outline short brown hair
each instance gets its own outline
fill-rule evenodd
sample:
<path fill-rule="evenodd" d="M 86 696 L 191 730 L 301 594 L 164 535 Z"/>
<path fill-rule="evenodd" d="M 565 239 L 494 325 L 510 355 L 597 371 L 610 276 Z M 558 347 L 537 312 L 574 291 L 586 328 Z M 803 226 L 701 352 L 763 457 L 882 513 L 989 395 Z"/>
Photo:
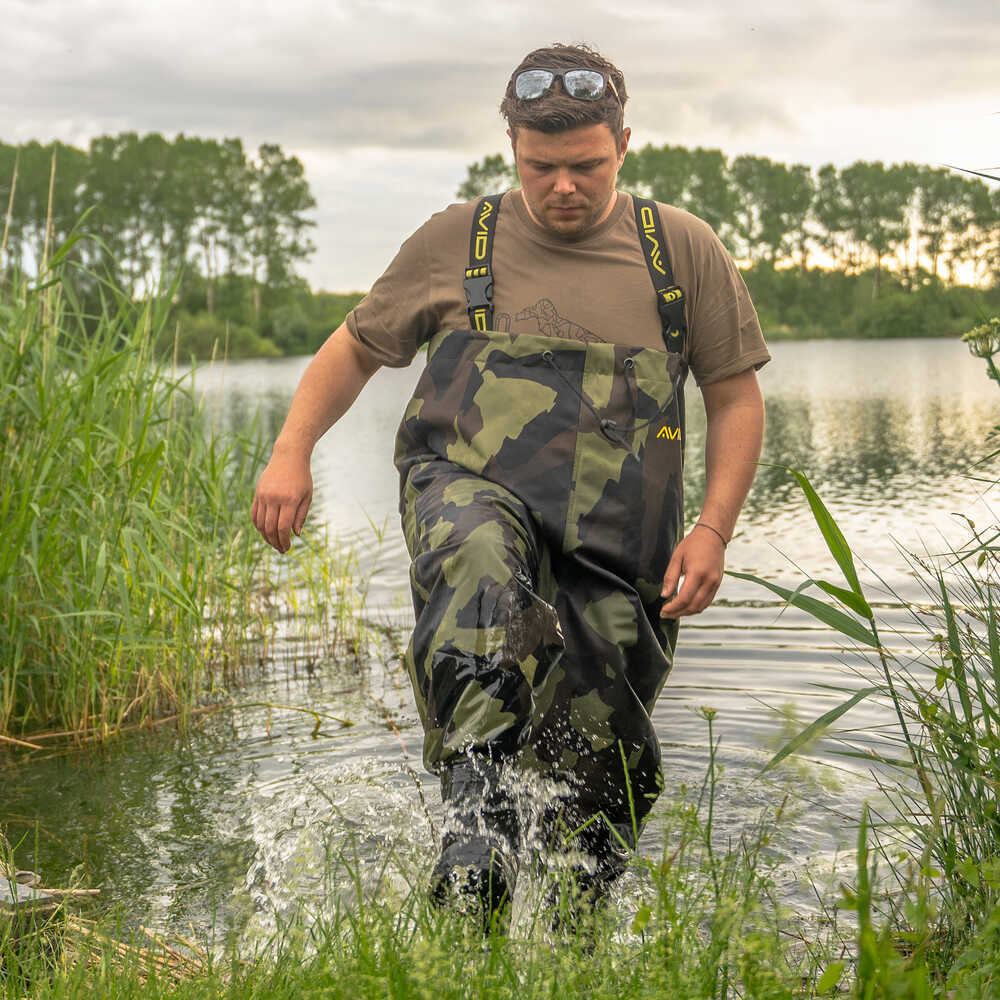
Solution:
<path fill-rule="evenodd" d="M 585 44 L 566 45 L 558 43 L 529 52 L 511 75 L 499 110 L 507 122 L 515 139 L 518 128 L 528 128 L 547 133 L 555 133 L 586 125 L 603 123 L 609 127 L 619 148 L 623 139 L 624 119 L 623 109 L 627 98 L 624 78 L 620 70 L 593 48 Z M 578 68 L 598 70 L 611 80 L 618 97 L 608 87 L 600 100 L 586 101 L 571 97 L 564 92 L 561 79 L 556 81 L 550 91 L 538 100 L 518 100 L 514 93 L 515 79 L 519 73 L 532 68 L 557 71 Z"/>

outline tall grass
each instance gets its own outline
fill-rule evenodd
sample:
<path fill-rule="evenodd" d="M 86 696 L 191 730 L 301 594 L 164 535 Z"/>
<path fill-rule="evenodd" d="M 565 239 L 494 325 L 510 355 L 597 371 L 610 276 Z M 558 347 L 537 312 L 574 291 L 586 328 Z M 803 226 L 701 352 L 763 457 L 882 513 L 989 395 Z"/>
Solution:
<path fill-rule="evenodd" d="M 423 888 L 427 858 L 401 840 L 379 865 L 363 859 L 331 824 L 328 892 L 313 911 L 303 908 L 251 954 L 234 950 L 220 957 L 209 944 L 165 942 L 184 953 L 186 961 L 146 939 L 124 949 L 119 935 L 89 933 L 72 921 L 60 962 L 53 963 L 38 949 L 5 950 L 0 934 L 0 996 L 40 999 L 51 997 L 224 997 L 437 998 L 441 1000 L 543 1000 L 588 997 L 624 1000 L 667 997 L 688 1000 L 735 1000 L 740 997 L 778 1000 L 827 995 L 849 976 L 844 959 L 849 943 L 839 927 L 796 915 L 780 897 L 780 854 L 774 848 L 780 815 L 763 813 L 735 843 L 713 845 L 709 816 L 716 804 L 718 767 L 713 754 L 702 787 L 680 789 L 663 820 L 665 831 L 660 850 L 632 858 L 624 900 L 574 925 L 551 930 L 555 910 L 544 902 L 554 877 L 536 874 L 529 892 L 519 898 L 510 934 L 482 935 L 480 920 L 432 906 Z"/>
<path fill-rule="evenodd" d="M 966 540 L 934 557 L 907 555 L 912 575 L 925 591 L 921 602 L 908 601 L 889 591 L 893 606 L 907 615 L 905 631 L 881 621 L 856 571 L 853 551 L 828 509 L 802 473 L 791 470 L 805 493 L 815 520 L 844 578 L 838 582 L 808 578 L 793 590 L 746 574 L 733 574 L 759 583 L 850 639 L 859 653 L 858 667 L 867 684 L 789 741 L 768 764 L 769 768 L 817 737 L 861 700 L 879 698 L 893 711 L 899 727 L 884 750 L 867 750 L 867 755 L 881 768 L 879 781 L 886 800 L 871 831 L 874 852 L 883 858 L 883 879 L 896 890 L 877 898 L 870 875 L 858 879 L 866 887 L 865 906 L 895 932 L 898 947 L 889 949 L 898 961 L 909 954 L 908 970 L 925 969 L 927 988 L 975 982 L 991 996 L 1000 991 L 1000 744 L 1000 524 L 976 525 L 966 518 Z M 994 320 L 966 335 L 973 352 L 986 360 L 989 377 L 1000 383 L 993 357 L 1000 349 L 1000 321 Z M 992 457 L 972 472 L 988 491 L 998 483 Z M 877 982 L 869 961 L 866 982 Z M 931 995 L 915 989 L 903 996 Z M 807 592 L 811 587 L 823 593 L 821 598 Z M 858 756 L 850 746 L 842 752 Z"/>
<path fill-rule="evenodd" d="M 164 301 L 133 302 L 105 287 L 103 313 L 88 323 L 75 304 L 59 252 L 44 282 L 32 286 L 15 276 L 0 301 L 0 635 L 0 733 L 23 736 L 47 727 L 79 734 L 105 734 L 126 725 L 189 706 L 241 670 L 262 627 L 251 596 L 263 551 L 246 526 L 250 493 L 263 453 L 250 437 L 217 432 L 196 399 L 190 377 L 177 377 L 151 356 L 150 347 L 166 320 Z"/>

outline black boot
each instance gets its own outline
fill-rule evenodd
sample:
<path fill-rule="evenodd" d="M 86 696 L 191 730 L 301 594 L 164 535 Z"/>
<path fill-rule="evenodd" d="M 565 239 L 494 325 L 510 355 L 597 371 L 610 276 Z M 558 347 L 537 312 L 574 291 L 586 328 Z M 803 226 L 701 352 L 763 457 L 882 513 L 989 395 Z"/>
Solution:
<path fill-rule="evenodd" d="M 451 904 L 480 918 L 484 934 L 493 929 L 506 929 L 517 876 L 518 821 L 516 809 L 497 762 L 481 756 L 471 756 L 454 762 L 441 773 L 442 796 L 445 806 L 445 825 L 441 854 L 431 874 L 430 897 L 438 905 Z"/>
<path fill-rule="evenodd" d="M 572 930 L 603 906 L 611 888 L 623 874 L 635 847 L 635 839 L 631 827 L 625 824 L 609 823 L 601 814 L 592 819 L 583 815 L 578 807 L 564 807 L 559 811 L 550 813 L 543 819 L 543 828 L 546 832 L 550 855 L 563 862 L 555 867 L 557 877 L 545 899 L 552 913 L 552 930 Z"/>

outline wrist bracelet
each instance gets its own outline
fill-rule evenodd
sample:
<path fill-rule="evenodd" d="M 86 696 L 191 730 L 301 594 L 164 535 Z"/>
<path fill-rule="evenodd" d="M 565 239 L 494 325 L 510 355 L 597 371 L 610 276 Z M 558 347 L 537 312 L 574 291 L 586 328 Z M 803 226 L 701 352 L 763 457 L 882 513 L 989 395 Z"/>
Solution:
<path fill-rule="evenodd" d="M 719 530 L 707 523 L 700 520 L 695 523 L 694 527 L 699 526 L 706 528 L 716 534 L 722 542 L 724 549 L 728 546 L 728 542 Z"/>

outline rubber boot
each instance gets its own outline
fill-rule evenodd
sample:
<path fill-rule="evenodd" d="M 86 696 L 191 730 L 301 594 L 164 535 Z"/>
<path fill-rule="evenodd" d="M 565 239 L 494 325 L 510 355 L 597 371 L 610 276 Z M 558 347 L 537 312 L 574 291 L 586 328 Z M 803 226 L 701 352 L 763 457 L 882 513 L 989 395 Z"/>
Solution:
<path fill-rule="evenodd" d="M 561 810 L 550 810 L 542 819 L 552 860 L 561 859 L 561 864 L 552 865 L 557 876 L 546 897 L 546 902 L 552 914 L 551 927 L 553 931 L 573 931 L 605 904 L 611 888 L 624 873 L 635 847 L 635 837 L 630 826 L 623 824 L 611 824 L 601 815 L 592 818 L 584 815 L 578 807 L 564 805 Z"/>
<path fill-rule="evenodd" d="M 431 874 L 430 897 L 437 905 L 450 905 L 476 916 L 481 922 L 484 934 L 494 930 L 506 931 L 518 870 L 517 852 L 519 829 L 516 809 L 497 762 L 476 756 L 459 760 L 444 769 L 441 778 L 442 797 L 445 807 L 445 825 L 440 856 Z"/>

